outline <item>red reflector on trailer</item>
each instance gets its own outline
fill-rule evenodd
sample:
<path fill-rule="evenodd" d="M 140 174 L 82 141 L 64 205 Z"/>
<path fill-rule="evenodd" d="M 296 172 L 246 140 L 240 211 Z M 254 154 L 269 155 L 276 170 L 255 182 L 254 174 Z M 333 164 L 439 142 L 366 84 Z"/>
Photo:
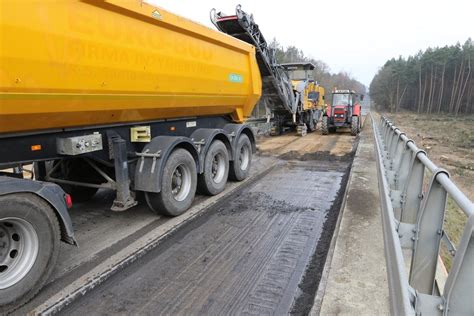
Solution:
<path fill-rule="evenodd" d="M 73 204 L 71 195 L 67 194 L 65 194 L 65 200 L 67 208 L 70 208 L 68 209 L 72 208 Z"/>

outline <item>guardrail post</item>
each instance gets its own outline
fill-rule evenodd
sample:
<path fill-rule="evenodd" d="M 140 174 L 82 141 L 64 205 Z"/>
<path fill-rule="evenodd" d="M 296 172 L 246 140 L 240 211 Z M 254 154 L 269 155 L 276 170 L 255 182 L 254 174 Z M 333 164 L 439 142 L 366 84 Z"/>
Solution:
<path fill-rule="evenodd" d="M 391 123 L 387 121 L 387 125 L 383 134 L 383 138 L 384 150 L 387 150 L 387 145 L 389 141 L 389 135 L 391 128 Z"/>
<path fill-rule="evenodd" d="M 474 255 L 474 215 L 471 215 L 465 227 L 464 232 L 457 250 L 455 258 L 445 286 L 443 295 L 446 300 L 446 311 L 454 315 L 474 315 Z"/>
<path fill-rule="evenodd" d="M 387 149 L 389 159 L 392 159 L 391 152 L 392 154 L 392 145 L 395 140 L 397 135 L 394 131 L 395 128 L 395 130 L 399 128 L 396 128 L 394 126 L 394 129 L 390 128 L 389 130 L 389 134 L 387 135 L 388 139 L 387 140 L 387 146 L 386 151 Z"/>
<path fill-rule="evenodd" d="M 414 224 L 417 220 L 418 213 L 420 209 L 420 206 L 423 195 L 422 188 L 423 190 L 423 181 L 425 168 L 421 161 L 418 158 L 418 154 L 425 154 L 425 152 L 421 150 L 416 152 L 412 152 L 411 159 L 411 165 L 409 169 L 408 174 L 407 180 L 405 184 L 403 184 L 401 200 L 401 218 L 400 216 L 402 222 Z"/>
<path fill-rule="evenodd" d="M 399 221 L 401 221 L 401 217 L 403 204 L 405 200 L 405 196 L 403 190 L 407 183 L 408 173 L 410 170 L 412 159 L 412 151 L 407 146 L 407 141 L 403 140 L 402 135 L 406 135 L 404 133 L 400 133 L 399 136 L 394 159 L 393 166 L 393 170 L 386 171 L 389 184 L 391 189 L 390 194 L 394 211 L 395 218 Z"/>
<path fill-rule="evenodd" d="M 393 162 L 394 170 L 399 170 L 400 165 L 405 149 L 405 142 L 402 137 L 402 136 L 406 134 L 402 132 L 398 135 L 398 140 L 396 146 L 394 154 L 394 160 Z"/>
<path fill-rule="evenodd" d="M 402 154 L 400 160 L 399 164 L 397 166 L 397 172 L 394 185 L 395 185 L 395 189 L 402 190 L 403 190 L 403 186 L 406 184 L 409 173 L 411 167 L 412 159 L 413 159 L 412 152 L 408 146 L 409 141 L 410 142 L 414 142 L 413 141 L 409 139 L 403 142 L 404 145 Z"/>
<path fill-rule="evenodd" d="M 393 131 L 392 137 L 392 141 L 391 146 L 389 150 L 390 156 L 392 158 L 392 162 L 394 162 L 396 152 L 398 143 L 400 141 L 400 137 L 399 134 L 400 132 L 399 128 L 395 128 Z M 399 133 L 397 133 L 397 129 L 399 131 Z"/>
<path fill-rule="evenodd" d="M 436 269 L 438 260 L 440 242 L 442 237 L 444 216 L 447 199 L 447 192 L 441 184 L 436 179 L 440 173 L 444 173 L 449 176 L 447 171 L 438 168 L 433 174 L 427 196 L 418 215 L 415 236 L 410 276 L 410 285 L 422 293 L 432 295 L 434 294 Z"/>
<path fill-rule="evenodd" d="M 402 157 L 404 153 L 404 142 L 402 138 L 403 133 L 399 133 L 395 142 L 392 146 L 393 149 L 391 150 L 390 155 L 391 158 L 390 163 L 390 169 L 387 174 L 389 182 L 390 187 L 395 190 L 397 189 L 396 184 L 398 176 L 399 167 Z"/>

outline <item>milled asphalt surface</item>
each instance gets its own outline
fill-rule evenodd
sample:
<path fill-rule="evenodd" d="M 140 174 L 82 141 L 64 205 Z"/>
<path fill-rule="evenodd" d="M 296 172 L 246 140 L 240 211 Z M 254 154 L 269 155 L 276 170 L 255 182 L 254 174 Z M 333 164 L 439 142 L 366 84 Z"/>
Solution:
<path fill-rule="evenodd" d="M 288 287 L 274 297 L 286 301 L 279 308 L 280 312 L 289 308 L 296 313 L 309 312 L 321 274 L 340 206 L 347 176 L 357 138 L 353 138 L 349 133 L 338 133 L 323 137 L 318 133 L 312 133 L 304 137 L 287 135 L 280 137 L 266 138 L 259 141 L 261 148 L 253 161 L 250 180 L 243 183 L 230 182 L 223 194 L 213 197 L 197 196 L 192 208 L 183 215 L 175 218 L 160 217 L 150 212 L 144 204 L 122 213 L 114 213 L 109 210 L 114 195 L 104 191 L 96 195 L 92 201 L 74 206 L 71 215 L 79 247 L 62 244 L 57 266 L 48 282 L 34 299 L 14 312 L 19 315 L 55 310 L 83 295 L 89 296 L 91 290 L 115 274 L 123 276 L 124 268 L 130 264 L 130 268 L 136 265 L 134 261 L 157 245 L 156 253 L 166 249 L 162 244 L 169 240 L 178 247 L 179 232 L 197 230 L 208 216 L 203 214 L 221 213 L 220 218 L 233 218 L 225 223 L 234 223 L 234 215 L 241 226 L 248 219 L 227 211 L 220 211 L 213 208 L 224 203 L 239 203 L 228 199 L 240 197 L 247 201 L 247 208 L 243 211 L 250 213 L 249 218 L 258 215 L 253 208 L 255 204 L 260 206 L 260 212 L 292 223 L 294 229 L 304 231 L 305 227 L 298 218 L 310 215 L 314 217 L 314 227 L 309 228 L 308 242 L 297 254 L 297 273 L 291 276 Z M 265 272 L 271 264 L 278 265 L 277 253 L 286 254 L 277 247 L 271 247 L 268 237 L 257 246 L 275 251 L 263 265 Z M 287 180 L 291 175 L 303 178 L 306 187 Z M 253 183 L 255 187 L 266 185 L 257 196 L 252 195 L 255 191 L 245 188 Z M 265 218 L 261 226 L 254 226 L 253 234 L 272 223 Z M 274 183 L 278 177 L 284 189 L 275 190 Z M 325 192 L 321 186 L 335 185 L 331 192 Z M 281 203 L 282 213 L 275 213 L 276 205 L 271 203 Z M 292 231 L 283 234 L 282 248 Z M 263 177 L 278 161 L 280 162 L 267 177 Z M 303 196 L 316 195 L 315 200 L 305 200 Z M 243 190 L 250 195 L 236 195 Z M 271 228 L 271 234 L 278 232 L 278 228 Z M 223 273 L 221 277 L 230 278 L 230 274 Z M 310 206 L 304 207 L 299 203 L 305 203 Z M 295 207 L 298 211 L 287 211 Z M 290 204 L 283 203 L 286 198 Z"/>
<path fill-rule="evenodd" d="M 316 155 L 312 158 L 307 156 L 303 162 L 299 157 L 286 157 L 268 174 L 238 194 L 229 197 L 212 207 L 205 215 L 186 226 L 158 247 L 75 302 L 62 311 L 63 315 L 136 314 L 213 314 L 280 314 L 309 312 L 317 286 L 316 282 L 321 273 L 334 222 L 339 210 L 341 192 L 345 190 L 345 182 L 352 156 L 338 157 Z M 324 249 L 318 249 L 318 242 L 324 243 Z"/>
<path fill-rule="evenodd" d="M 113 264 L 111 257 L 118 254 L 128 247 L 132 246 L 151 233 L 160 230 L 156 235 L 164 234 L 178 226 L 190 217 L 189 213 L 198 214 L 211 204 L 245 184 L 240 182 L 229 182 L 225 191 L 219 195 L 211 198 L 201 195 L 197 195 L 188 214 L 175 218 L 159 216 L 151 212 L 144 203 L 124 212 L 113 212 L 109 209 L 114 197 L 113 193 L 107 191 L 99 192 L 92 200 L 85 203 L 75 204 L 70 213 L 79 247 L 77 247 L 62 243 L 56 267 L 47 283 L 35 298 L 14 312 L 15 315 L 23 315 L 29 313 L 33 310 L 37 312 L 41 310 L 41 306 L 46 302 L 52 301 L 55 296 L 64 297 L 69 295 L 68 289 L 74 283 L 79 284 L 74 288 L 79 288 L 81 283 L 86 283 L 85 279 L 90 278 L 90 272 L 102 264 L 108 266 Z M 252 162 L 250 178 L 262 173 L 274 164 L 276 158 L 256 156 Z M 128 253 L 132 254 L 137 249 L 130 249 Z M 142 244 L 149 243 L 146 239 Z"/>

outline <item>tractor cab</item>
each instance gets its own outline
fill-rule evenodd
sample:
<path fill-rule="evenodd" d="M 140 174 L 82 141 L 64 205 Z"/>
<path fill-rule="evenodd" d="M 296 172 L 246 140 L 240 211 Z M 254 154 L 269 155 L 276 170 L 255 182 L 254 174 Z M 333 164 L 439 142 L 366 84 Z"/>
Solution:
<path fill-rule="evenodd" d="M 333 99 L 332 97 L 332 102 L 331 111 L 334 112 L 329 114 L 334 117 L 337 126 L 347 121 L 349 117 L 352 117 L 353 107 L 356 103 L 356 95 L 354 91 L 346 90 L 336 90 L 332 93 Z"/>

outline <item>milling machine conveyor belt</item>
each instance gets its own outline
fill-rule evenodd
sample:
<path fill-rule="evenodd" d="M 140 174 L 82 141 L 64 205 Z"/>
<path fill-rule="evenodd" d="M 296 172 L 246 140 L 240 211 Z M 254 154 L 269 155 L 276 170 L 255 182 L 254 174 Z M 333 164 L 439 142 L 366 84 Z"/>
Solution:
<path fill-rule="evenodd" d="M 262 100 L 269 109 L 274 112 L 285 112 L 291 114 L 295 114 L 297 110 L 297 101 L 293 92 L 293 88 L 290 80 L 287 74 L 281 66 L 276 63 L 274 49 L 269 47 L 258 26 L 253 20 L 253 16 L 245 13 L 238 4 L 235 15 L 226 15 L 213 9 L 211 12 L 211 20 L 218 30 L 252 45 L 256 46 L 256 56 L 262 79 Z"/>

